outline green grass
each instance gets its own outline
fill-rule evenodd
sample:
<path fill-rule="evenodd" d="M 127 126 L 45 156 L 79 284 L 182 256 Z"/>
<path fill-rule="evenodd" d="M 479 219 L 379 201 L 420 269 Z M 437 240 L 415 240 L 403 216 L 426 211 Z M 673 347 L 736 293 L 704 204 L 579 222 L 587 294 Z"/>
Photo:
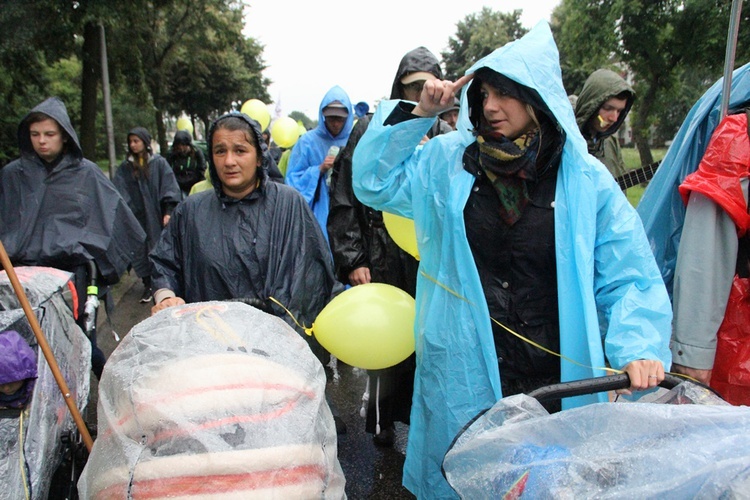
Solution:
<path fill-rule="evenodd" d="M 623 157 L 627 170 L 630 170 L 638 168 L 642 165 L 638 152 L 635 148 L 622 148 Z M 636 208 L 645 190 L 645 185 L 638 185 L 630 188 L 626 191 L 626 195 L 630 203 Z M 654 161 L 662 160 L 665 155 L 667 150 L 664 148 L 660 148 L 656 149 L 652 149 L 651 151 Z"/>

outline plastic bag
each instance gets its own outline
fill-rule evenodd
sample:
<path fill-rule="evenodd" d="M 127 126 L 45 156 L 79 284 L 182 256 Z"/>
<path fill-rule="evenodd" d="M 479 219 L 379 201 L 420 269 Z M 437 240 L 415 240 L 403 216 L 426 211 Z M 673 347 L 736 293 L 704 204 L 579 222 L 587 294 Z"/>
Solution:
<path fill-rule="evenodd" d="M 750 279 L 735 276 L 729 298 L 724 318 L 717 334 L 717 347 L 710 385 L 720 393 L 730 403 L 736 405 L 750 405 Z"/>
<path fill-rule="evenodd" d="M 324 395 L 326 377 L 322 366 L 303 339 L 282 320 L 241 303 L 207 302 L 169 308 L 135 326 L 112 354 L 105 367 L 99 386 L 98 436 L 78 485 L 82 498 L 149 498 L 177 496 L 184 498 L 344 498 L 344 476 L 337 458 L 337 441 L 334 421 Z"/>
<path fill-rule="evenodd" d="M 445 456 L 443 468 L 446 479 L 462 498 L 478 499 L 487 498 L 733 498 L 746 496 L 750 483 L 750 408 L 730 406 L 713 396 L 712 405 L 635 403 L 598 403 L 549 415 L 536 399 L 521 394 L 504 398 L 461 433 Z M 684 382 L 674 389 L 677 395 L 664 400 L 683 401 L 692 395 L 704 399 L 706 390 Z M 682 390 L 692 385 L 694 392 Z"/>

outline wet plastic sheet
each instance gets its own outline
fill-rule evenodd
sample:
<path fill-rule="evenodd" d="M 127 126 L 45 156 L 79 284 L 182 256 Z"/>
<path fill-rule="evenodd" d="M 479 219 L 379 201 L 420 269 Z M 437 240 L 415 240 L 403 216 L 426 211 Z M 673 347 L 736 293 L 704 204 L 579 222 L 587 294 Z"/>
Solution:
<path fill-rule="evenodd" d="M 99 385 L 98 437 L 78 485 L 82 498 L 204 497 L 221 498 L 344 498 L 344 476 L 337 458 L 336 428 L 324 394 L 326 378 L 323 368 L 302 337 L 280 319 L 238 302 L 205 302 L 170 308 L 136 325 L 109 358 Z"/>
<path fill-rule="evenodd" d="M 38 346 L 36 339 L 5 272 L 0 272 L 0 331 L 16 330 L 36 352 L 38 376 L 31 399 L 22 416 L 10 414 L 0 420 L 0 500 L 14 500 L 22 498 L 46 499 L 53 473 L 62 461 L 62 436 L 75 433 L 76 427 L 50 369 Z M 81 413 L 85 410 L 89 395 L 90 343 L 74 321 L 67 294 L 70 274 L 53 268 L 37 267 L 16 267 L 16 272 L 64 377 Z M 26 470 L 22 470 L 21 462 Z"/>
<path fill-rule="evenodd" d="M 504 398 L 470 425 L 457 439 L 446 455 L 443 466 L 446 479 L 462 498 L 560 498 L 746 498 L 750 489 L 750 407 L 732 407 L 694 384 L 683 383 L 662 397 L 655 403 L 599 403 L 549 415 L 538 401 L 523 394 Z"/>

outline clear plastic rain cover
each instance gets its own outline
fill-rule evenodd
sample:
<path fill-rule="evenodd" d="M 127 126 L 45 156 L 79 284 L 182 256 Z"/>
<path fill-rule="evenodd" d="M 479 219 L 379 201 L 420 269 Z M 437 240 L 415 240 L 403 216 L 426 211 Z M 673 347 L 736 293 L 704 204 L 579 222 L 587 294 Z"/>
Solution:
<path fill-rule="evenodd" d="M 344 478 L 338 459 L 335 425 L 324 395 L 326 380 L 325 371 L 302 337 L 282 320 L 239 302 L 204 302 L 169 308 L 135 326 L 109 358 L 99 385 L 98 436 L 78 486 L 83 499 L 180 497 L 184 498 L 344 498 Z"/>
<path fill-rule="evenodd" d="M 23 337 L 36 353 L 38 375 L 31 398 L 23 411 L 4 411 L 0 423 L 0 500 L 15 500 L 21 498 L 46 499 L 53 474 L 62 461 L 63 445 L 61 438 L 75 435 L 76 428 L 60 390 L 42 353 L 18 299 L 4 270 L 0 275 L 0 331 L 15 330 Z M 81 413 L 85 410 L 88 401 L 91 348 L 87 338 L 75 323 L 70 306 L 69 281 L 71 274 L 54 268 L 32 267 L 15 267 L 16 273 L 64 378 Z"/>
<path fill-rule="evenodd" d="M 447 480 L 463 499 L 495 498 L 573 499 L 584 498 L 653 498 L 666 499 L 703 498 L 748 498 L 750 490 L 750 408 L 731 406 L 694 384 L 685 381 L 653 403 L 598 403 L 549 415 L 536 399 L 522 394 L 504 398 L 478 418 L 459 435 L 445 456 L 443 468 Z"/>

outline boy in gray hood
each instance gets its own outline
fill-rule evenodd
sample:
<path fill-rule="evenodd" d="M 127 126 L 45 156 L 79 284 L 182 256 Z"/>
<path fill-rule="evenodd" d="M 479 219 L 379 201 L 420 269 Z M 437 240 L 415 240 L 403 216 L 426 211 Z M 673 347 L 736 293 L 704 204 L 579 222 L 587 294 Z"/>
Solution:
<path fill-rule="evenodd" d="M 13 264 L 19 266 L 37 265 L 54 267 L 74 273 L 74 281 L 78 295 L 77 323 L 83 327 L 83 310 L 86 294 L 88 262 L 93 260 L 98 268 L 97 284 L 108 285 L 117 283 L 131 261 L 148 265 L 145 253 L 145 235 L 138 222 L 113 185 L 96 164 L 84 158 L 78 139 L 63 102 L 54 96 L 34 108 L 19 124 L 18 137 L 21 156 L 0 170 L 0 237 Z M 92 370 L 99 377 L 105 362 L 104 354 L 96 347 L 96 338 L 92 335 Z M 136 268 L 138 274 L 149 270 Z"/>

